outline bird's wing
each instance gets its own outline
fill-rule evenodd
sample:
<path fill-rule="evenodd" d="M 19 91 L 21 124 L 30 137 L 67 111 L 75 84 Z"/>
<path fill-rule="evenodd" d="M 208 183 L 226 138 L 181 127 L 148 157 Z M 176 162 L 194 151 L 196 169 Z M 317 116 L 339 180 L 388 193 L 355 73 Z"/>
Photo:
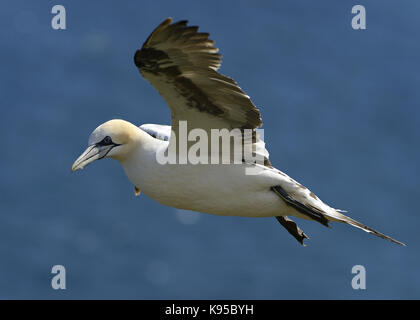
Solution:
<path fill-rule="evenodd" d="M 276 168 L 269 168 L 256 164 L 264 170 L 268 170 L 281 176 L 277 185 L 272 187 L 272 190 L 278 195 L 290 206 L 303 215 L 324 225 L 327 226 L 329 221 L 335 221 L 348 224 L 387 240 L 405 246 L 405 244 L 371 228 L 343 214 L 345 211 L 333 208 L 326 204 L 307 188 Z M 292 231 L 296 232 L 293 228 Z"/>
<path fill-rule="evenodd" d="M 172 19 L 168 18 L 159 25 L 151 34 L 145 42 L 140 50 L 136 51 L 134 59 L 135 63 L 143 77 L 147 79 L 161 95 L 170 107 L 172 118 L 172 129 L 177 132 L 179 121 L 187 120 L 188 130 L 198 128 L 206 130 L 227 128 L 254 129 L 262 124 L 260 113 L 246 94 L 241 89 L 234 80 L 217 72 L 221 64 L 221 56 L 213 41 L 209 39 L 209 34 L 198 32 L 198 26 L 187 26 L 187 21 L 172 23 Z"/>
<path fill-rule="evenodd" d="M 151 136 L 157 139 L 165 141 L 169 141 L 169 140 L 171 133 L 171 126 L 166 125 L 152 124 L 144 124 L 140 126 L 139 127 L 139 128 L 146 132 Z"/>

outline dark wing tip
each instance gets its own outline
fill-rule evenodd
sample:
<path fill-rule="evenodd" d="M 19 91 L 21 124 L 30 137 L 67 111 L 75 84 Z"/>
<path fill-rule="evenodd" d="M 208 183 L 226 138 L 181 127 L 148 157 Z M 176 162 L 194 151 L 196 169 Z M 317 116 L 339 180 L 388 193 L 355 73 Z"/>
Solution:
<path fill-rule="evenodd" d="M 271 187 L 271 190 L 281 197 L 286 203 L 294 208 L 301 213 L 318 222 L 327 227 L 329 227 L 329 221 L 322 211 L 315 207 L 310 205 L 306 205 L 300 202 L 295 199 L 290 195 L 281 187 L 281 186 L 278 185 Z"/>
<path fill-rule="evenodd" d="M 169 17 L 165 19 L 158 27 L 162 25 L 170 25 L 168 24 L 172 23 L 173 20 L 172 17 Z"/>
<path fill-rule="evenodd" d="M 182 20 L 178 21 L 172 24 L 173 27 L 182 26 L 186 26 L 188 24 L 188 20 Z M 172 19 L 171 20 L 172 22 Z"/>
<path fill-rule="evenodd" d="M 173 20 L 172 17 L 169 17 L 167 18 L 157 26 L 149 36 L 144 43 L 142 47 L 144 47 L 148 45 L 150 41 L 154 34 L 160 31 L 160 30 L 165 28 L 171 24 Z"/>

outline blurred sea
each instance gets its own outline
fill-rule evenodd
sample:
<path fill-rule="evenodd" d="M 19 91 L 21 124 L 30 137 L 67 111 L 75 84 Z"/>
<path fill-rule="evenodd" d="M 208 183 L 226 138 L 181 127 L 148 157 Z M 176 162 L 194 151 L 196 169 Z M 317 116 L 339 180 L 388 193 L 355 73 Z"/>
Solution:
<path fill-rule="evenodd" d="M 138 299 L 312 299 L 420 299 L 419 206 L 420 113 L 419 108 L 420 1 L 364 1 L 367 13 L 367 30 L 355 31 L 351 27 L 353 1 L 124 1 L 12 1 L 1 2 L 0 19 L 0 90 L 1 104 L 0 133 L 2 148 L 0 160 L 0 298 L 53 299 L 133 298 Z M 139 74 L 133 63 L 133 55 L 154 28 L 169 15 L 176 20 L 187 19 L 203 31 L 210 32 L 224 56 L 221 72 L 234 78 L 262 111 L 266 142 L 274 165 L 308 187 L 331 206 L 349 210 L 350 216 L 407 244 L 405 249 L 348 226 L 333 223 L 330 230 L 314 222 L 297 221 L 310 238 L 304 249 L 273 219 L 222 217 L 178 211 L 161 205 L 144 196 L 134 197 L 132 187 L 118 163 L 110 160 L 101 161 L 81 172 L 70 175 L 71 164 L 86 146 L 89 134 L 99 124 L 115 117 L 138 123 L 170 123 L 169 109 L 158 94 Z M 67 12 L 67 30 L 59 31 L 51 29 L 51 7 L 56 4 L 64 5 Z M 52 265 L 65 265 L 67 273 L 67 290 L 53 290 L 50 285 Z M 353 290 L 351 268 L 358 263 L 366 267 L 367 290 Z"/>

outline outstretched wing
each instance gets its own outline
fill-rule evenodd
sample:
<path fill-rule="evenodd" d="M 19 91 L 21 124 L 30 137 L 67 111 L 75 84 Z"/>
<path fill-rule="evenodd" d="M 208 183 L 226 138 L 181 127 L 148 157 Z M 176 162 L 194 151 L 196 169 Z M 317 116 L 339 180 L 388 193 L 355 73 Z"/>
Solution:
<path fill-rule="evenodd" d="M 172 23 L 172 19 L 168 18 L 159 25 L 151 34 L 145 42 L 140 50 L 136 51 L 134 58 L 135 63 L 143 77 L 147 79 L 161 95 L 169 106 L 172 114 L 172 129 L 177 132 L 179 121 L 187 121 L 188 129 L 200 128 L 206 130 L 228 128 L 253 129 L 259 127 L 262 123 L 259 110 L 255 107 L 251 100 L 241 89 L 234 80 L 217 72 L 221 64 L 221 56 L 213 41 L 209 39 L 209 34 L 198 32 L 198 26 L 187 26 L 187 21 Z"/>
<path fill-rule="evenodd" d="M 405 246 L 405 244 L 371 228 L 343 214 L 344 210 L 335 209 L 327 205 L 312 192 L 308 189 L 279 170 L 272 168 L 265 168 L 265 170 L 271 170 L 282 176 L 282 180 L 280 184 L 272 187 L 272 190 L 284 200 L 288 205 L 292 207 L 301 214 L 326 226 L 328 226 L 328 221 L 335 221 L 348 224 L 387 240 Z M 297 233 L 295 227 L 291 224 L 292 235 L 294 235 L 298 240 L 301 238 L 296 237 L 296 233 L 299 236 L 299 229 Z"/>

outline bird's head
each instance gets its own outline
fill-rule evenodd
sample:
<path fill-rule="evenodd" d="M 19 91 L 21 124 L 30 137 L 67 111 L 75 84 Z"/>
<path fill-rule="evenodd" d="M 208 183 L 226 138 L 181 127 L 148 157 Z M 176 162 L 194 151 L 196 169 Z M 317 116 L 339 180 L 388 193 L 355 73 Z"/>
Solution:
<path fill-rule="evenodd" d="M 130 155 L 130 154 L 135 148 L 139 140 L 138 137 L 138 128 L 132 124 L 123 120 L 115 119 L 106 122 L 96 128 L 91 134 L 89 138 L 88 147 L 77 159 L 73 164 L 71 171 L 73 172 L 77 170 L 82 169 L 87 165 L 93 161 L 105 158 L 113 158 L 117 160 L 122 161 Z"/>

